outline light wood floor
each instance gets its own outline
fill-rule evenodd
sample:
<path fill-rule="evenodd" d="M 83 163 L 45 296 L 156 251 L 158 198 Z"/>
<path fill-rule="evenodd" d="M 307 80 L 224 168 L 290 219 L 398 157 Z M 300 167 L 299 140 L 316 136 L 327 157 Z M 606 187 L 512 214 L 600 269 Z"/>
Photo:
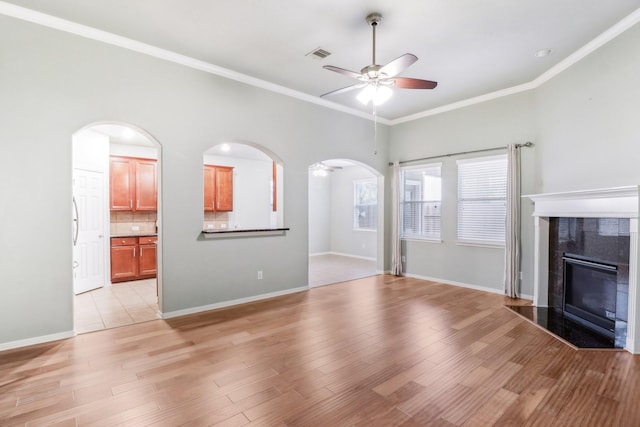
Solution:
<path fill-rule="evenodd" d="M 254 303 L 166 321 L 159 320 L 86 334 L 71 339 L 0 353 L 0 425 L 91 425 L 354 426 L 521 426 L 640 426 L 640 358 L 623 351 L 576 351 L 503 307 L 506 297 L 408 278 L 377 276 Z"/>

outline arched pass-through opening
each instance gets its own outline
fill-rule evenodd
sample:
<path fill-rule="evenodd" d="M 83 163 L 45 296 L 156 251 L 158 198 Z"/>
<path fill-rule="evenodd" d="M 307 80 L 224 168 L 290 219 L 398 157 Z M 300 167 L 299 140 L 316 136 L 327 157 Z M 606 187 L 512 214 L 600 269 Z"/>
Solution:
<path fill-rule="evenodd" d="M 216 234 L 220 232 L 250 230 L 265 230 L 281 228 L 284 223 L 283 177 L 283 165 L 279 157 L 269 150 L 256 143 L 232 140 L 218 143 L 203 152 L 203 176 L 204 180 L 203 209 L 203 232 Z"/>
<path fill-rule="evenodd" d="M 374 275 L 382 270 L 384 183 L 384 177 L 372 168 L 356 161 L 345 159 L 327 159 L 309 166 L 308 182 L 309 186 L 309 287 L 316 287 Z"/>
<path fill-rule="evenodd" d="M 73 134 L 72 141 L 73 249 L 74 329 L 77 334 L 158 319 L 162 302 L 162 231 L 160 177 L 161 146 L 158 141 L 142 129 L 131 124 L 105 121 L 87 125 Z"/>

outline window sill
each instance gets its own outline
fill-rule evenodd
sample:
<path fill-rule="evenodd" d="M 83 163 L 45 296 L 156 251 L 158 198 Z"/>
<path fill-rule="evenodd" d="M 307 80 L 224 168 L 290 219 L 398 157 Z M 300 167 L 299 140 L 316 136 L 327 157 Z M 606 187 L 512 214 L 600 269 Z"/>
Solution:
<path fill-rule="evenodd" d="M 440 244 L 443 243 L 443 240 L 439 239 L 422 238 L 418 237 L 401 237 L 401 240 L 405 241 L 420 242 L 432 243 L 436 243 Z"/>
<path fill-rule="evenodd" d="M 378 231 L 375 229 L 356 228 L 355 228 L 351 229 L 354 231 L 361 232 L 367 232 L 374 233 Z"/>
<path fill-rule="evenodd" d="M 461 246 L 466 246 L 479 247 L 499 249 L 504 249 L 506 244 L 502 243 L 487 242 L 479 241 L 465 241 L 461 240 L 463 241 L 458 241 L 457 240 L 456 245 Z"/>
<path fill-rule="evenodd" d="M 291 228 L 270 228 L 266 229 L 234 229 L 212 230 L 203 230 L 200 235 L 205 239 L 235 238 L 236 237 L 249 237 L 268 236 L 285 235 Z"/>

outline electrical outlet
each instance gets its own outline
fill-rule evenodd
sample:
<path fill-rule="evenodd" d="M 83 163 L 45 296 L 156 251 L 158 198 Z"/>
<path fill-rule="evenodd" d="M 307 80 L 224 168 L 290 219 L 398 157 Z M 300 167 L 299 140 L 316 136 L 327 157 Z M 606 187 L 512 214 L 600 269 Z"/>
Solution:
<path fill-rule="evenodd" d="M 524 272 L 520 271 L 519 276 L 520 280 L 524 279 L 523 278 L 523 273 Z"/>
<path fill-rule="evenodd" d="M 131 227 L 132 229 L 132 231 L 139 231 L 140 229 L 140 227 L 139 226 L 135 226 L 135 225 Z"/>
<path fill-rule="evenodd" d="M 405 256 L 401 256 L 401 262 L 406 262 L 406 260 Z"/>
<path fill-rule="evenodd" d="M 260 269 L 257 273 L 257 278 L 258 280 L 262 280 L 263 278 L 263 271 L 261 270 Z"/>

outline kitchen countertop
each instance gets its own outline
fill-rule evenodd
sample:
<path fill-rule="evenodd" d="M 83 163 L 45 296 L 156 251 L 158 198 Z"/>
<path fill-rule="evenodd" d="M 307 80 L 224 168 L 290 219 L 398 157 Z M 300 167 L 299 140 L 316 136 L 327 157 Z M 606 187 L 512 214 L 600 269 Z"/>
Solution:
<path fill-rule="evenodd" d="M 117 238 L 136 237 L 157 237 L 157 233 L 151 233 L 145 232 L 147 233 L 142 232 L 144 233 L 128 233 L 112 234 L 111 233 L 110 238 Z"/>

